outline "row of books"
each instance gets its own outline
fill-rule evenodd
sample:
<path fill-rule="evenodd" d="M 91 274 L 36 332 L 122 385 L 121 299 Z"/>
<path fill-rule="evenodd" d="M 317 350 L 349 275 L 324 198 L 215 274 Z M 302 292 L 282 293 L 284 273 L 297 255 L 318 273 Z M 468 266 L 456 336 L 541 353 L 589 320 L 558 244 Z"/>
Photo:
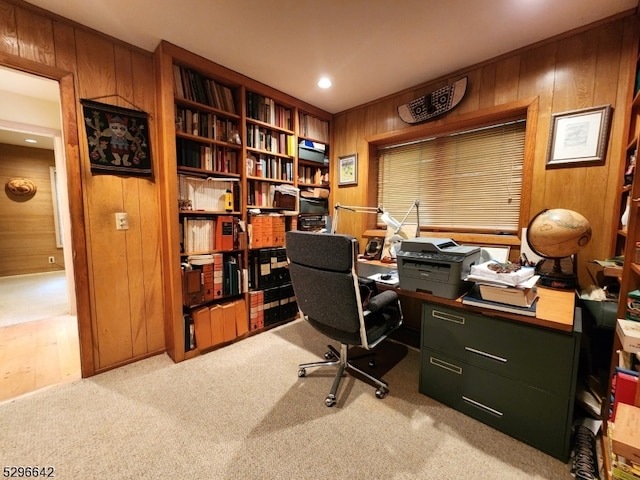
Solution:
<path fill-rule="evenodd" d="M 276 185 L 253 180 L 248 182 L 247 200 L 249 205 L 257 207 L 269 208 L 273 207 L 273 203 L 276 189 Z"/>
<path fill-rule="evenodd" d="M 304 113 L 300 111 L 299 116 L 299 123 L 300 135 L 327 143 L 329 142 L 329 122 L 325 121 Z"/>
<path fill-rule="evenodd" d="M 190 256 L 188 260 L 182 267 L 183 291 L 183 306 L 191 307 L 207 303 L 217 299 L 238 295 L 247 291 L 248 287 L 248 275 L 246 269 L 242 268 L 243 254 L 227 255 L 219 253 Z"/>
<path fill-rule="evenodd" d="M 292 319 L 298 315 L 298 306 L 291 282 L 280 286 L 249 292 L 249 326 L 250 330 L 257 330 L 273 324 Z"/>
<path fill-rule="evenodd" d="M 293 160 L 285 158 L 261 154 L 256 156 L 249 154 L 246 159 L 247 175 L 257 177 L 293 182 Z"/>
<path fill-rule="evenodd" d="M 187 108 L 176 106 L 176 131 L 228 143 L 241 144 L 238 127 L 235 121 L 220 117 L 214 114 L 206 112 L 200 112 Z"/>
<path fill-rule="evenodd" d="M 246 109 L 247 116 L 252 119 L 258 120 L 275 126 L 289 130 L 293 130 L 292 114 L 290 109 L 278 104 L 272 99 L 256 93 L 248 91 L 246 95 L 247 98 Z"/>
<path fill-rule="evenodd" d="M 286 249 L 283 247 L 276 247 L 272 248 L 264 248 L 252 251 L 249 258 L 249 286 L 253 289 L 264 289 L 282 285 L 286 283 L 290 283 L 290 276 L 287 261 Z"/>
<path fill-rule="evenodd" d="M 236 107 L 232 90 L 227 86 L 213 80 L 205 77 L 198 72 L 178 65 L 173 65 L 174 81 L 174 95 L 179 98 L 183 98 L 192 101 L 211 106 L 220 110 L 236 114 Z"/>
<path fill-rule="evenodd" d="M 222 215 L 215 217 L 197 217 L 185 216 L 181 225 L 180 239 L 183 250 L 183 253 L 190 254 L 198 252 L 231 251 L 245 249 L 247 240 L 246 227 L 243 221 L 235 216 L 228 215 Z"/>
<path fill-rule="evenodd" d="M 176 140 L 176 149 L 177 165 L 181 166 L 197 168 L 214 172 L 238 174 L 238 151 L 233 148 L 218 146 L 205 145 L 195 141 L 178 138 Z"/>
<path fill-rule="evenodd" d="M 304 166 L 299 166 L 298 171 L 298 182 L 303 183 L 320 185 L 329 183 L 329 175 L 328 168 L 324 168 Z"/>
<path fill-rule="evenodd" d="M 256 125 L 247 125 L 247 146 L 256 149 L 293 157 L 296 151 L 295 136 L 280 132 L 274 132 L 266 128 Z"/>
<path fill-rule="evenodd" d="M 191 210 L 220 212 L 233 210 L 233 191 L 238 185 L 235 179 L 220 179 L 213 177 L 202 178 L 179 174 L 178 177 L 178 195 L 179 205 L 181 210 Z"/>

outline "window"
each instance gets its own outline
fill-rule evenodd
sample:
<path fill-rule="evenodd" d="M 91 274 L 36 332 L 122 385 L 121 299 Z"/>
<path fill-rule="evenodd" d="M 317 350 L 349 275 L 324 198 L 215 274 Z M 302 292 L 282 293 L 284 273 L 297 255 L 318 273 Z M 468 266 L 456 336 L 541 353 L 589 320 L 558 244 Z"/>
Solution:
<path fill-rule="evenodd" d="M 397 145 L 378 148 L 378 202 L 394 217 L 399 220 L 403 218 L 415 199 L 419 200 L 420 222 L 422 229 L 485 233 L 518 233 L 522 190 L 526 123 L 524 119 Z M 416 223 L 415 210 L 407 219 L 408 223 Z"/>

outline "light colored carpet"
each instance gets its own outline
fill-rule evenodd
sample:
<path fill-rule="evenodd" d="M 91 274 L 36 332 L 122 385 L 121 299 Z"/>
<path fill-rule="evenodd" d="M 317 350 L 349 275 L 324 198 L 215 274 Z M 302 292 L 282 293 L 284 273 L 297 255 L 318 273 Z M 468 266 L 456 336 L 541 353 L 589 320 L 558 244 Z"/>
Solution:
<path fill-rule="evenodd" d="M 326 349 L 326 340 L 303 321 L 298 320 L 176 365 L 164 354 L 89 378 L 50 388 L 0 404 L 0 456 L 3 465 L 52 465 L 58 479 L 319 479 L 338 478 L 361 479 L 554 479 L 570 479 L 569 466 L 418 393 L 419 351 L 394 342 L 383 343 L 378 359 L 378 369 L 390 383 L 390 393 L 384 400 L 375 399 L 374 388 L 347 376 L 340 387 L 337 406 L 328 409 L 323 403 L 333 378 L 328 370 L 310 370 L 306 378 L 297 378 L 297 364 L 321 357 Z"/>
<path fill-rule="evenodd" d="M 23 275 L 0 277 L 0 327 L 20 323 L 68 314 L 70 311 L 65 270 L 60 271 Z"/>

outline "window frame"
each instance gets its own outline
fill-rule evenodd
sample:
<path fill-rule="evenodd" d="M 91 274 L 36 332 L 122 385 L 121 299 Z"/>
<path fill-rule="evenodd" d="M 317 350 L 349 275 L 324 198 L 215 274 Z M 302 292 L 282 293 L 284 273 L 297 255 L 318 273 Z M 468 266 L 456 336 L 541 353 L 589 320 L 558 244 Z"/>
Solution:
<path fill-rule="evenodd" d="M 538 96 L 472 112 L 455 115 L 456 111 L 441 119 L 398 130 L 371 136 L 364 138 L 368 145 L 368 184 L 376 187 L 368 189 L 366 196 L 368 205 L 378 205 L 377 195 L 378 167 L 377 152 L 379 148 L 418 140 L 435 136 L 440 136 L 525 118 L 526 123 L 525 134 L 521 201 L 519 214 L 517 235 L 503 235 L 487 234 L 472 230 L 459 231 L 454 229 L 450 231 L 428 230 L 423 226 L 421 230 L 429 235 L 448 237 L 460 242 L 499 245 L 520 245 L 519 236 L 522 228 L 527 226 L 531 205 L 532 187 L 538 114 Z M 385 225 L 376 222 L 373 218 L 369 228 L 386 229 Z"/>

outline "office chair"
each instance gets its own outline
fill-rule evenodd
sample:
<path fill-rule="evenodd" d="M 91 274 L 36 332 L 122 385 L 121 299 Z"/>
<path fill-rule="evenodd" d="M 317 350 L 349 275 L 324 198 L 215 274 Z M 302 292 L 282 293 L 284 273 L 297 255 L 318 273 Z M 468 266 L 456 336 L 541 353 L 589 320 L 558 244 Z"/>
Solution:
<path fill-rule="evenodd" d="M 329 408 L 336 403 L 336 395 L 343 373 L 355 373 L 377 386 L 375 393 L 377 398 L 384 398 L 389 390 L 387 382 L 373 376 L 354 365 L 352 361 L 363 356 L 372 356 L 371 351 L 402 324 L 403 318 L 397 292 L 389 290 L 378 293 L 365 285 L 358 277 L 356 271 L 358 241 L 349 235 L 318 233 L 299 231 L 289 231 L 286 235 L 286 250 L 293 289 L 302 317 L 316 329 L 331 339 L 340 343 L 340 351 L 330 345 L 324 361 L 299 364 L 298 377 L 305 377 L 307 368 L 338 365 L 338 370 L 329 394 L 324 401 Z M 368 351 L 358 357 L 349 358 L 348 353 L 352 347 L 362 347 Z M 368 365 L 375 366 L 371 360 Z"/>

